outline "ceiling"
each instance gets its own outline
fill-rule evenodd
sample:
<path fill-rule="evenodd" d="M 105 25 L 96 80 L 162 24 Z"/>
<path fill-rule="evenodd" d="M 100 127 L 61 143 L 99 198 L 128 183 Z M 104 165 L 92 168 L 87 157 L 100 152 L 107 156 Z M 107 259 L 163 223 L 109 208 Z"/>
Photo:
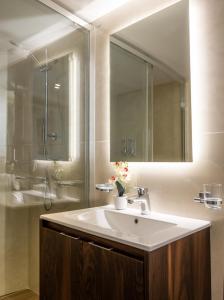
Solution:
<path fill-rule="evenodd" d="M 70 11 L 86 21 L 91 23 L 104 16 L 125 4 L 126 3 L 130 1 L 131 0 L 54 0 L 52 1 L 56 3 Z"/>
<path fill-rule="evenodd" d="M 8 51 L 8 63 L 11 64 L 28 55 L 35 50 L 43 47 L 48 44 L 73 31 L 77 28 L 74 23 L 63 16 L 44 5 L 35 0 L 15 0 L 11 1 L 7 0 L 1 0 L 0 19 L 0 51 Z"/>
<path fill-rule="evenodd" d="M 175 82 L 175 79 L 169 74 L 161 70 L 157 67 L 153 67 L 149 65 L 148 72 L 149 79 L 147 76 L 147 67 L 146 62 L 134 55 L 113 44 L 112 44 L 110 49 L 111 61 L 111 65 L 110 74 L 113 87 L 113 95 L 121 95 L 138 91 L 144 94 L 147 83 L 153 79 L 153 86 L 157 85 Z"/>
<path fill-rule="evenodd" d="M 17 51 L 20 56 L 24 49 L 31 51 L 37 48 L 62 36 L 74 29 L 74 24 L 66 18 L 35 0 L 1 0 L 0 21 L 0 50 L 3 49 Z M 186 12 L 184 9 L 185 0 L 175 5 L 170 9 L 165 9 L 158 13 L 144 19 L 122 30 L 118 34 L 122 37 L 153 56 L 158 56 L 160 60 L 175 68 L 180 74 L 186 74 L 187 67 L 185 61 L 185 57 L 187 57 L 185 35 L 186 37 Z M 75 13 L 89 22 L 96 20 L 112 11 L 116 12 L 124 10 L 128 5 L 131 6 L 132 0 L 54 0 L 54 2 Z M 164 48 L 164 40 L 167 41 Z M 15 45 L 21 45 L 20 49 Z"/>
<path fill-rule="evenodd" d="M 53 2 L 54 2 L 66 9 L 74 13 L 82 9 L 88 5 L 95 0 L 53 0 Z"/>
<path fill-rule="evenodd" d="M 7 0 L 1 0 L 0 19 L 0 31 L 1 37 L 9 38 L 14 41 L 19 42 L 17 43 L 24 41 L 47 28 L 62 21 L 62 19 L 66 20 L 65 18 L 43 5 L 34 0 L 15 0 L 11 1 Z"/>
<path fill-rule="evenodd" d="M 143 19 L 123 29 L 115 34 L 115 36 L 133 45 L 141 51 L 161 62 L 180 75 L 182 78 L 189 79 L 189 51 L 188 10 L 188 1 L 183 0 Z M 111 57 L 111 76 L 115 89 L 114 93 L 118 95 L 139 90 L 143 91 L 145 87 L 146 73 L 146 66 L 144 61 L 136 56 L 125 51 L 120 47 L 112 45 L 110 49 Z M 169 83 L 175 81 L 171 74 L 153 66 L 153 85 Z M 149 75 L 151 79 L 152 69 L 149 68 Z"/>
<path fill-rule="evenodd" d="M 20 56 L 23 49 L 27 49 L 31 52 L 47 42 L 52 42 L 55 38 L 63 36 L 68 31 L 74 30 L 74 23 L 36 0 L 1 0 L 0 19 L 0 50 L 6 50 L 15 49 L 15 45 L 20 45 L 20 52 L 17 48 Z M 54 0 L 54 2 L 79 16 L 85 20 L 91 22 L 121 5 L 130 0 Z"/>
<path fill-rule="evenodd" d="M 188 1 L 183 0 L 159 12 L 149 16 L 138 22 L 119 31 L 116 35 L 131 44 L 142 50 L 142 51 L 155 58 L 175 71 L 184 78 L 189 78 L 189 53 L 190 49 L 189 44 L 189 33 L 188 10 Z"/>

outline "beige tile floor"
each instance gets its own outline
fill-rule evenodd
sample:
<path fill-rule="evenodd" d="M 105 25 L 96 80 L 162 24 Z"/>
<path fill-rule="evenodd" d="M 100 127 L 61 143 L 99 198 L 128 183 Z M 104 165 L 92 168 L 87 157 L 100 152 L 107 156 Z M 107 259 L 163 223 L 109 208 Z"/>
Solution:
<path fill-rule="evenodd" d="M 37 300 L 40 298 L 37 295 L 30 290 L 26 290 L 22 291 L 14 293 L 4 296 L 0 297 L 0 300 Z"/>

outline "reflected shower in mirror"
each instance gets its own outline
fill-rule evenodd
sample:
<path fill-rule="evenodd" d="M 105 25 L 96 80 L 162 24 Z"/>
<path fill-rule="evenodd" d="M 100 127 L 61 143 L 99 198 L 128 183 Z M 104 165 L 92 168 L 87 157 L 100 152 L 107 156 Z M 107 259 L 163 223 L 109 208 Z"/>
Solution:
<path fill-rule="evenodd" d="M 0 31 L 0 38 L 4 38 L 4 42 L 7 49 L 8 81 L 9 114 L 10 124 L 8 124 L 8 145 L 12 145 L 7 154 L 9 161 L 18 159 L 20 152 L 17 146 L 17 141 L 26 140 L 33 146 L 29 152 L 31 160 L 53 160 L 60 161 L 79 160 L 81 154 L 80 145 L 84 142 L 85 128 L 80 125 L 85 117 L 85 104 L 87 97 L 85 82 L 88 77 L 88 58 L 89 32 L 65 17 L 51 10 L 46 6 L 34 0 L 17 0 L 19 7 L 18 12 L 11 12 L 9 1 L 3 0 L 3 12 L 7 18 L 15 18 L 15 25 L 8 34 L 3 33 L 10 29 L 2 27 Z M 19 23 L 17 14 L 23 14 L 24 10 L 33 16 L 20 22 Z M 23 114 L 27 121 L 22 124 Z M 18 101 L 19 97 L 24 97 L 23 101 Z M 16 28 L 20 28 L 20 33 L 16 32 Z M 27 134 L 23 137 L 25 130 Z M 18 113 L 20 108 L 20 116 Z"/>
<path fill-rule="evenodd" d="M 182 0 L 122 30 L 111 36 L 110 49 L 110 86 L 111 90 L 110 97 L 110 161 L 157 162 L 180 162 L 192 160 L 191 139 L 190 89 L 190 64 L 189 31 L 189 5 L 187 0 Z"/>

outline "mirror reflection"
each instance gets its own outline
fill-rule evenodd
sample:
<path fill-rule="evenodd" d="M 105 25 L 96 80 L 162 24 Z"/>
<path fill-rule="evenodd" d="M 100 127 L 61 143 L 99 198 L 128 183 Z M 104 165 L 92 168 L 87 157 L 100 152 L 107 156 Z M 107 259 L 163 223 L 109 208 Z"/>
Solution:
<path fill-rule="evenodd" d="M 111 140 L 110 155 L 111 161 L 128 161 L 139 162 L 143 161 L 160 162 L 179 162 L 192 160 L 191 141 L 190 87 L 189 21 L 188 6 L 188 1 L 182 0 L 122 30 L 111 36 L 110 51 L 110 73 L 111 77 L 110 123 Z"/>
<path fill-rule="evenodd" d="M 13 28 L 8 29 L 3 26 L 0 32 L 0 36 L 3 40 L 3 31 L 8 32 L 4 37 L 7 60 L 8 74 L 7 78 L 9 103 L 8 114 L 8 119 L 15 120 L 8 125 L 8 143 L 13 148 L 7 152 L 7 160 L 18 160 L 19 152 L 17 148 L 17 140 L 21 140 L 23 133 L 27 131 L 26 136 L 22 138 L 32 145 L 30 155 L 32 160 L 40 160 L 73 161 L 79 159 L 80 153 L 80 142 L 83 138 L 85 129 L 79 125 L 84 119 L 84 114 L 86 97 L 85 92 L 85 80 L 88 75 L 88 50 L 89 36 L 87 31 L 63 16 L 51 11 L 45 6 L 32 1 L 22 1 L 21 11 L 25 7 L 34 17 L 19 23 L 17 12 L 8 10 L 10 6 L 6 0 L 4 5 L 5 17 L 15 19 Z M 18 35 L 17 28 L 21 29 Z M 22 123 L 23 118 L 27 121 Z"/>

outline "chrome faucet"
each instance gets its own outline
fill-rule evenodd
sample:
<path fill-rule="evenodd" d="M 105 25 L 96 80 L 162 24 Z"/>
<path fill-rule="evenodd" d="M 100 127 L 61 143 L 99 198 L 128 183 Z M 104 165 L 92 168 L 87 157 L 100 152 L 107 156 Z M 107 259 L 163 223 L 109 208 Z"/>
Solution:
<path fill-rule="evenodd" d="M 129 204 L 138 203 L 140 203 L 141 207 L 141 213 L 142 215 L 146 215 L 150 213 L 150 201 L 148 192 L 148 188 L 138 187 L 137 188 L 137 193 L 138 193 L 137 197 L 132 198 L 128 198 L 128 200 L 127 200 Z"/>

